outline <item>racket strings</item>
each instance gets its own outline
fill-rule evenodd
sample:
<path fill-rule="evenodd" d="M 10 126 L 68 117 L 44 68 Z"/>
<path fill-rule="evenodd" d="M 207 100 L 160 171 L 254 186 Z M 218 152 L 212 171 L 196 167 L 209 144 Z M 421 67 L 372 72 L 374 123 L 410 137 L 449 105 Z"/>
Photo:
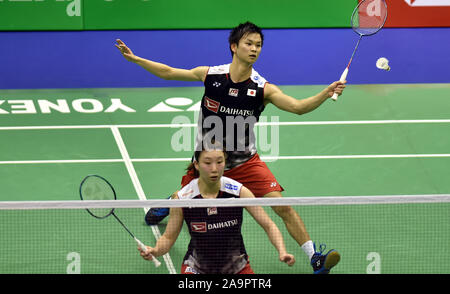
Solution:
<path fill-rule="evenodd" d="M 358 5 L 353 14 L 351 19 L 352 27 L 354 31 L 361 35 L 370 35 L 374 34 L 380 30 L 384 25 L 387 18 L 387 6 L 385 0 L 364 0 Z"/>
<path fill-rule="evenodd" d="M 116 196 L 114 191 L 110 185 L 102 178 L 98 176 L 87 176 L 83 181 L 80 188 L 80 195 L 83 200 L 115 200 Z M 90 208 L 86 210 L 93 216 L 100 219 L 105 218 L 112 214 L 114 210 L 113 208 Z"/>
<path fill-rule="evenodd" d="M 96 175 L 89 175 L 81 181 L 79 192 L 80 192 L 80 198 L 83 200 L 116 200 L 116 193 L 112 185 L 104 178 L 100 176 Z M 98 219 L 104 219 L 112 215 L 117 221 L 128 233 L 138 244 L 141 249 L 145 252 L 147 250 L 144 244 L 139 240 L 135 236 L 114 212 L 114 208 L 86 208 L 87 212 L 94 217 Z M 157 268 L 161 264 L 156 258 L 152 258 L 153 263 Z"/>

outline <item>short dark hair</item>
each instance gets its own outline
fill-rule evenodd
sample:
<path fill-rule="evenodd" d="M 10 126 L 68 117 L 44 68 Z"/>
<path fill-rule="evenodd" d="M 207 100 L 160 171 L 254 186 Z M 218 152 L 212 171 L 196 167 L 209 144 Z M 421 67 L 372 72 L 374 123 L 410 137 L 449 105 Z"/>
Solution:
<path fill-rule="evenodd" d="M 228 40 L 229 42 L 230 50 L 233 57 L 233 52 L 231 49 L 231 45 L 234 44 L 238 44 L 242 37 L 248 34 L 254 33 L 258 33 L 261 37 L 261 44 L 262 46 L 264 40 L 264 36 L 262 32 L 262 29 L 256 25 L 252 23 L 247 21 L 247 22 L 239 24 L 239 25 L 231 30 Z"/>

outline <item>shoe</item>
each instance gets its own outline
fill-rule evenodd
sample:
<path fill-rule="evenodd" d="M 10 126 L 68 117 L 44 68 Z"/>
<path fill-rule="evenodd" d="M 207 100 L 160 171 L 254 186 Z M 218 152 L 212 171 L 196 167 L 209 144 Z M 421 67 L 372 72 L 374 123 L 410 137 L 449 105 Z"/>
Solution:
<path fill-rule="evenodd" d="M 340 255 L 337 251 L 333 249 L 327 252 L 329 253 L 322 255 L 326 248 L 326 244 L 321 244 L 319 247 L 319 251 L 314 253 L 313 257 L 311 259 L 311 264 L 313 268 L 314 272 L 314 274 L 327 274 L 329 273 L 331 268 L 335 266 L 339 261 L 340 259 Z M 314 250 L 316 250 L 316 247 L 314 242 Z"/>
<path fill-rule="evenodd" d="M 149 209 L 145 216 L 145 221 L 147 225 L 156 225 L 160 223 L 165 217 L 169 215 L 169 208 L 153 208 Z"/>
<path fill-rule="evenodd" d="M 156 225 L 160 223 L 163 219 L 169 215 L 170 209 L 168 208 L 152 208 L 150 209 L 149 209 L 145 216 L 145 221 L 147 225 Z M 166 199 L 171 199 L 171 196 L 170 196 Z"/>

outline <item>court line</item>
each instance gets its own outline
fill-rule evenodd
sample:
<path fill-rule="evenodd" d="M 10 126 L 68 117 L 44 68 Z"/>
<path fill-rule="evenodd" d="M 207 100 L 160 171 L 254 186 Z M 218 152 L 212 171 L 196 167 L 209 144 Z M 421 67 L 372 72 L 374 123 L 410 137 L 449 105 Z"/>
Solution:
<path fill-rule="evenodd" d="M 129 174 L 132 180 L 132 182 L 140 200 L 147 200 L 146 196 L 133 165 L 126 147 L 119 130 L 117 127 L 111 127 L 112 132 L 115 140 L 117 144 Z M 176 274 L 176 271 L 172 261 L 169 253 L 166 253 L 163 257 L 170 274 Z M 157 225 L 152 225 L 151 228 L 156 240 L 158 240 L 161 236 L 160 230 Z M 148 212 L 149 208 L 144 208 L 144 213 Z"/>
<path fill-rule="evenodd" d="M 279 159 L 286 160 L 297 159 L 295 160 L 314 159 L 366 159 L 389 158 L 425 158 L 446 157 L 450 157 L 450 154 L 384 154 L 380 155 L 335 155 L 313 156 L 261 156 L 261 159 L 266 160 L 277 160 Z"/>
<path fill-rule="evenodd" d="M 378 124 L 425 124 L 446 123 L 450 123 L 450 119 L 425 119 L 421 120 L 366 120 L 344 121 L 308 121 L 286 122 L 260 122 L 256 123 L 256 126 L 285 126 L 308 125 L 355 125 Z M 93 129 L 106 128 L 108 129 L 113 127 L 122 128 L 169 128 L 192 127 L 197 127 L 197 123 L 193 123 L 191 124 L 138 124 L 106 125 L 77 125 L 55 126 L 20 126 L 0 127 L 0 130 L 35 130 L 58 129 Z"/>
<path fill-rule="evenodd" d="M 379 155 L 334 155 L 312 156 L 261 156 L 262 161 L 287 160 L 333 159 L 368 159 L 411 158 L 445 158 L 450 157 L 450 154 L 386 154 L 382 155 L 378 154 Z M 19 161 L 15 160 L 11 161 L 0 161 L 0 165 L 17 164 L 48 164 L 71 163 L 122 163 L 126 161 L 123 159 L 81 159 L 79 160 L 27 160 Z M 133 162 L 186 162 L 191 160 L 191 157 L 179 158 L 138 158 L 134 159 L 128 158 L 129 164 Z"/>
<path fill-rule="evenodd" d="M 115 163 L 113 162 L 123 163 L 123 159 L 78 159 L 73 160 L 20 160 L 4 161 L 0 161 L 0 165 L 13 164 L 50 164 L 71 163 Z"/>

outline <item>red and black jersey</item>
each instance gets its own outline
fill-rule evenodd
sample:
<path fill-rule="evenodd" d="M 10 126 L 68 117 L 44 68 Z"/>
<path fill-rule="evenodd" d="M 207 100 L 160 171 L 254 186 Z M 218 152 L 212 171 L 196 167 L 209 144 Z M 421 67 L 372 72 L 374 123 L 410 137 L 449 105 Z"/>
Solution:
<path fill-rule="evenodd" d="M 259 119 L 261 113 L 264 109 L 264 88 L 267 81 L 262 77 L 253 69 L 250 78 L 244 82 L 234 83 L 230 77 L 230 64 L 218 66 L 210 67 L 208 71 L 204 82 L 205 90 L 202 100 L 198 124 L 199 135 L 196 142 L 196 150 L 201 150 L 201 144 L 202 140 L 209 143 L 211 139 L 224 143 L 223 144 L 228 156 L 227 161 L 227 169 L 234 167 L 250 159 L 257 152 L 255 142 L 254 125 Z"/>
<path fill-rule="evenodd" d="M 187 252 L 184 258 L 184 264 L 190 267 L 190 271 L 202 274 L 236 274 L 244 268 L 248 259 L 241 233 L 241 229 L 243 213 L 243 207 L 201 207 L 197 208 L 183 208 L 183 216 L 189 230 L 191 238 Z M 227 177 L 221 177 L 221 187 L 217 198 L 239 198 L 241 184 Z M 194 199 L 203 198 L 198 187 L 198 179 L 194 179 L 187 185 L 182 188 L 178 193 L 178 199 Z"/>

